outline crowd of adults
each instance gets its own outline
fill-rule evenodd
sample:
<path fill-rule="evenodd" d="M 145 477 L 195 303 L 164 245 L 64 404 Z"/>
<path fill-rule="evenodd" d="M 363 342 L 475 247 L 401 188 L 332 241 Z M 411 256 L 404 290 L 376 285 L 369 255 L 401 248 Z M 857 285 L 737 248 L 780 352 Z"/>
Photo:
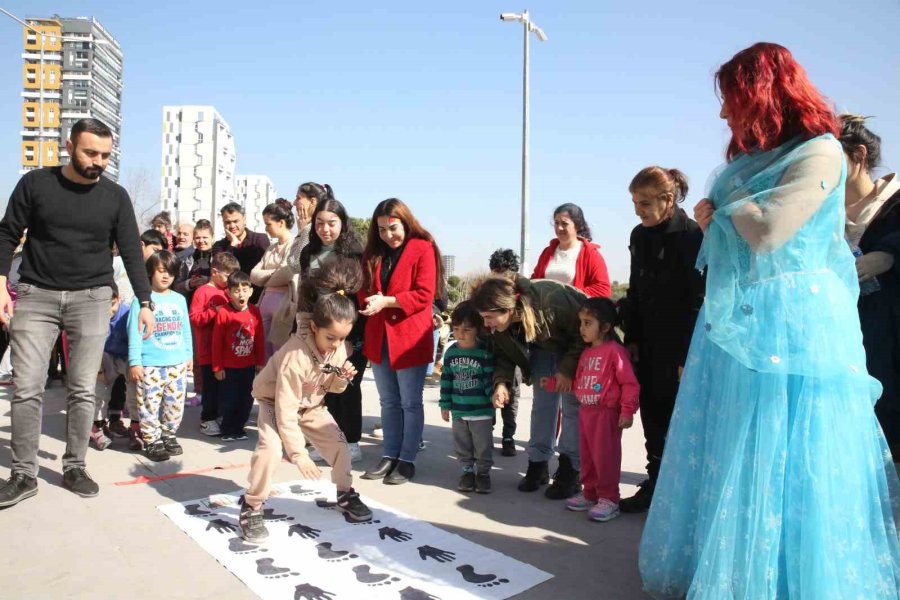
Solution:
<path fill-rule="evenodd" d="M 833 590 L 884 590 L 873 597 L 895 598 L 900 575 L 900 556 L 889 490 L 897 484 L 895 472 L 875 464 L 887 448 L 900 458 L 900 184 L 893 173 L 875 180 L 881 142 L 861 116 L 835 116 L 785 48 L 760 43 L 738 54 L 717 72 L 722 113 L 733 133 L 726 170 L 690 218 L 680 206 L 689 194 L 687 178 L 679 169 L 650 166 L 635 174 L 629 187 L 639 223 L 630 234 L 630 287 L 619 303 L 624 339 L 638 377 L 648 476 L 636 495 L 620 502 L 623 513 L 651 510 L 641 549 L 641 568 L 647 590 L 662 597 L 741 597 L 831 597 Z M 220 251 L 233 254 L 252 281 L 271 356 L 295 329 L 301 280 L 330 260 L 354 260 L 364 272 L 364 287 L 354 299 L 360 315 L 349 337 L 356 376 L 343 393 L 326 395 L 326 404 L 359 461 L 362 420 L 361 378 L 370 364 L 381 404 L 382 456 L 362 476 L 397 486 L 413 479 L 424 426 L 423 389 L 435 352 L 436 318 L 447 298 L 440 249 L 408 205 L 393 197 L 376 205 L 365 242 L 354 237 L 347 211 L 329 186 L 305 182 L 292 205 L 282 198 L 264 209 L 265 233 L 248 230 L 242 206 L 230 203 L 220 210 L 224 237 L 215 243 L 212 222 L 172 223 L 164 212 L 151 222 L 182 262 L 173 288 L 187 297 L 210 280 L 211 258 Z M 47 357 L 60 329 L 68 335 L 67 449 L 63 459 L 63 484 L 81 497 L 98 494 L 85 463 L 113 274 L 109 244 L 114 243 L 141 309 L 142 332 L 149 335 L 153 322 L 134 214 L 125 189 L 101 177 L 113 142 L 103 125 L 88 119 L 72 128 L 69 165 L 30 172 L 16 186 L 0 229 L 0 273 L 9 274 L 13 251 L 27 227 L 14 307 L 3 276 L 0 280 L 0 320 L 10 328 L 13 373 L 11 477 L 0 490 L 0 506 L 9 506 L 37 492 L 37 455 Z M 492 274 L 471 290 L 471 301 L 485 322 L 482 341 L 495 357 L 493 399 L 503 410 L 503 449 L 512 450 L 518 382 L 533 386 L 527 467 L 518 489 L 530 493 L 547 484 L 546 497 L 565 500 L 581 492 L 579 406 L 572 384 L 584 345 L 578 313 L 587 298 L 611 295 L 606 266 L 581 206 L 566 202 L 553 211 L 554 237 L 541 253 L 531 277 L 524 277 L 509 250 L 491 257 Z M 854 565 L 872 581 L 848 585 L 824 547 L 812 549 L 810 539 L 851 544 Z M 850 502 L 862 526 L 834 516 L 832 503 Z M 775 542 L 765 547 L 742 541 L 744 537 Z M 202 394 L 204 379 L 195 372 L 195 388 Z M 848 451 L 847 434 L 859 448 Z M 551 484 L 550 462 L 558 461 Z"/>

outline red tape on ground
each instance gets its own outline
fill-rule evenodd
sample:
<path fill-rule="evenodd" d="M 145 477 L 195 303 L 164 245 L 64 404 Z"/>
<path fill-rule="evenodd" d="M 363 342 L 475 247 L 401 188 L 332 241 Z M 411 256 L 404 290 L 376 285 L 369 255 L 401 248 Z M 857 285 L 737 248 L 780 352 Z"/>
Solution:
<path fill-rule="evenodd" d="M 233 464 L 219 465 L 212 467 L 205 468 L 152 477 L 141 476 L 129 481 L 123 481 L 114 483 L 115 486 L 121 486 L 151 483 L 166 480 L 194 476 L 218 470 L 230 470 L 250 467 L 250 463 L 244 463 L 242 464 Z"/>

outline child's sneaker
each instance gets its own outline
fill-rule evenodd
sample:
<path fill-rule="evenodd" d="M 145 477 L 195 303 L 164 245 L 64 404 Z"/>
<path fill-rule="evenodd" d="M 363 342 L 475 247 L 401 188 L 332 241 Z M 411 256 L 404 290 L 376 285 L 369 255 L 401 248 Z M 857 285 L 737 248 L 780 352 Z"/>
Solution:
<path fill-rule="evenodd" d="M 254 510 L 248 505 L 247 505 L 243 496 L 241 496 L 240 503 L 239 524 L 241 537 L 246 541 L 255 544 L 263 543 L 268 537 L 269 533 L 264 523 L 264 513 L 261 506 L 259 510 Z"/>
<path fill-rule="evenodd" d="M 582 492 L 566 500 L 565 507 L 569 510 L 581 512 L 588 511 L 594 507 L 596 503 L 585 498 L 583 492 Z"/>
<path fill-rule="evenodd" d="M 183 448 L 179 443 L 174 435 L 171 436 L 163 436 L 162 438 L 163 444 L 167 452 L 172 456 L 183 455 Z"/>
<path fill-rule="evenodd" d="M 145 453 L 148 458 L 153 461 L 158 462 L 166 461 L 171 457 L 165 446 L 163 441 L 159 439 L 147 445 Z"/>
<path fill-rule="evenodd" d="M 128 430 L 129 444 L 129 450 L 136 452 L 143 450 L 144 446 L 140 429 L 140 426 L 138 422 L 132 422 Z"/>
<path fill-rule="evenodd" d="M 217 436 L 221 435 L 220 425 L 217 420 L 211 420 L 207 421 L 203 421 L 200 426 L 200 430 L 204 435 L 211 436 Z"/>
<path fill-rule="evenodd" d="M 619 505 L 607 499 L 600 498 L 594 507 L 590 509 L 588 515 L 591 520 L 602 522 L 608 521 L 620 515 Z"/>
<path fill-rule="evenodd" d="M 475 490 L 475 473 L 472 471 L 464 471 L 460 478 L 457 489 L 463 492 L 471 492 Z"/>
<path fill-rule="evenodd" d="M 129 437 L 129 429 L 124 423 L 121 418 L 117 419 L 112 419 L 109 421 L 108 428 L 109 432 L 114 436 L 120 438 L 125 438 Z"/>
<path fill-rule="evenodd" d="M 338 493 L 336 506 L 340 510 L 350 519 L 357 522 L 364 522 L 372 520 L 371 510 L 360 500 L 359 495 L 352 489 Z"/>
<path fill-rule="evenodd" d="M 476 474 L 475 479 L 475 489 L 476 493 L 484 494 L 488 494 L 492 492 L 490 473 L 488 472 Z"/>
<path fill-rule="evenodd" d="M 202 398 L 201 394 L 195 394 L 185 400 L 185 406 L 190 407 L 194 407 L 202 405 Z"/>
<path fill-rule="evenodd" d="M 111 445 L 112 441 L 104 432 L 104 428 L 100 427 L 96 425 L 92 425 L 92 429 L 90 438 L 97 450 L 101 451 L 104 450 Z"/>
<path fill-rule="evenodd" d="M 243 432 L 233 434 L 228 434 L 222 435 L 221 440 L 225 442 L 231 442 L 247 440 L 248 438 L 247 434 Z"/>

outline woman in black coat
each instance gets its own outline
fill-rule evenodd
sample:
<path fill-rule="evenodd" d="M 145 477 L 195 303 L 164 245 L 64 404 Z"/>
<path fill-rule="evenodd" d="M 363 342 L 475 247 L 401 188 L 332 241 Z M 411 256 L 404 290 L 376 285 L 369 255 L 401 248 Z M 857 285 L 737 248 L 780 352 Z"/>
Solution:
<path fill-rule="evenodd" d="M 869 373 L 881 382 L 884 390 L 875 407 L 875 411 L 884 432 L 895 461 L 900 460 L 900 357 L 900 182 L 893 172 L 873 182 L 870 172 L 880 164 L 880 138 L 865 127 L 865 118 L 853 115 L 841 115 L 842 127 L 840 141 L 848 158 L 845 202 L 847 219 L 845 233 L 855 255 L 860 287 L 858 306 Z"/>
<path fill-rule="evenodd" d="M 641 389 L 640 409 L 648 460 L 648 478 L 635 496 L 621 500 L 620 509 L 624 512 L 643 512 L 649 508 L 660 466 L 665 440 L 675 403 L 680 377 L 687 355 L 696 319 L 704 297 L 704 279 L 695 266 L 704 234 L 677 204 L 683 202 L 688 192 L 687 179 L 681 171 L 653 166 L 644 169 L 637 174 L 629 187 L 640 223 L 632 232 L 630 240 L 631 266 L 628 293 L 621 303 L 625 332 L 625 344 L 630 350 Z"/>

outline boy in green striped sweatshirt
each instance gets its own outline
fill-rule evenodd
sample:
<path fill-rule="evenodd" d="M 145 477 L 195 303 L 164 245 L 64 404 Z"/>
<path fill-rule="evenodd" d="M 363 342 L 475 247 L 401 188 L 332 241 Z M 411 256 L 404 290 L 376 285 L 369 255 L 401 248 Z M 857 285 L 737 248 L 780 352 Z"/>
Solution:
<path fill-rule="evenodd" d="M 441 394 L 439 403 L 443 420 L 449 421 L 452 413 L 452 428 L 456 454 L 462 468 L 458 489 L 464 492 L 491 493 L 490 471 L 492 466 L 493 435 L 492 431 L 495 408 L 492 402 L 494 361 L 493 355 L 479 342 L 478 335 L 483 327 L 483 320 L 470 301 L 463 301 L 455 307 L 451 315 L 451 323 L 456 342 L 445 353 L 441 378 Z"/>

